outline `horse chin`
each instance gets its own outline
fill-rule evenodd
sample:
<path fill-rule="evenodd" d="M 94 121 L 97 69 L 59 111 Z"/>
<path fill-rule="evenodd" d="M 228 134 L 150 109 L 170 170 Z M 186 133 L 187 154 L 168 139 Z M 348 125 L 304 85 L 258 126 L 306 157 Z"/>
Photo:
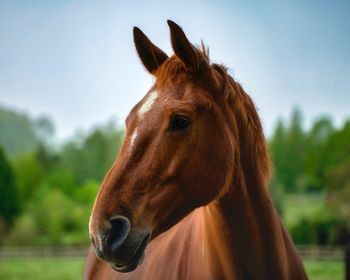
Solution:
<path fill-rule="evenodd" d="M 114 270 L 118 272 L 125 273 L 130 272 L 134 270 L 140 265 L 141 265 L 144 259 L 145 253 L 145 249 L 147 245 L 149 240 L 149 236 L 146 236 L 140 245 L 135 254 L 126 264 L 121 265 L 115 264 L 111 264 L 111 266 Z"/>

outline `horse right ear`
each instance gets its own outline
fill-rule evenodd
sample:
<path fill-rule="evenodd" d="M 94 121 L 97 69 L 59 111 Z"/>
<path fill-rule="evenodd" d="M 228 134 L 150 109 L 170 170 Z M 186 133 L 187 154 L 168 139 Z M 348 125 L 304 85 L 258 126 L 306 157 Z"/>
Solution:
<path fill-rule="evenodd" d="M 156 71 L 163 63 L 168 57 L 166 53 L 165 53 L 151 42 L 147 37 L 139 28 L 135 27 L 134 27 L 133 31 L 134 39 L 135 46 L 138 54 L 142 62 L 145 67 L 150 73 L 154 75 Z"/>

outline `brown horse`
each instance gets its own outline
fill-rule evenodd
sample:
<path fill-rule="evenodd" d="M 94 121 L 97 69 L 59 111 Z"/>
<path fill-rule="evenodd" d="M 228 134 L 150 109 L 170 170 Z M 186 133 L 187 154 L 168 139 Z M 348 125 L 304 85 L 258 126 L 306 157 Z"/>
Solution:
<path fill-rule="evenodd" d="M 270 165 L 265 141 L 260 121 L 252 100 L 227 72 L 224 66 L 210 63 L 207 51 L 195 47 L 189 42 L 181 28 L 172 21 L 168 21 L 171 34 L 171 42 L 175 55 L 169 57 L 149 40 L 138 28 L 134 27 L 134 39 L 137 51 L 144 66 L 155 78 L 155 83 L 148 93 L 132 110 L 126 120 L 126 136 L 117 159 L 105 177 L 96 199 L 89 226 L 91 238 L 94 249 L 90 249 L 85 266 L 84 279 L 267 279 L 307 279 L 301 260 L 273 205 L 267 189 Z"/>

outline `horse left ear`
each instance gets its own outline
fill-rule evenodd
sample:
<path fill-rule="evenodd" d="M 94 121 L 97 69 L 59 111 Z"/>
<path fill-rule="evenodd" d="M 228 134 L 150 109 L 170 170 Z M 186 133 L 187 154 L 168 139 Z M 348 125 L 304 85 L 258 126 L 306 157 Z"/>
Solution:
<path fill-rule="evenodd" d="M 168 20 L 167 22 L 169 26 L 170 30 L 171 40 L 172 47 L 174 51 L 176 56 L 182 61 L 186 68 L 186 70 L 193 72 L 198 70 L 200 67 L 202 62 L 204 61 L 202 55 L 189 41 L 183 31 L 182 28 L 172 21 Z"/>

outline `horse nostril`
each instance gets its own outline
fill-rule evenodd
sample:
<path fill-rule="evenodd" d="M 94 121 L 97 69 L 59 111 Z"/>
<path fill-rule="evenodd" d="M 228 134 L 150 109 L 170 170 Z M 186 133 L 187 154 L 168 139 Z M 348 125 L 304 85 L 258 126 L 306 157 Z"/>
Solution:
<path fill-rule="evenodd" d="M 124 242 L 128 235 L 130 231 L 130 223 L 129 219 L 123 216 L 117 216 L 117 217 L 111 220 L 111 230 L 110 235 L 108 239 L 108 242 L 111 250 L 114 251 Z"/>

